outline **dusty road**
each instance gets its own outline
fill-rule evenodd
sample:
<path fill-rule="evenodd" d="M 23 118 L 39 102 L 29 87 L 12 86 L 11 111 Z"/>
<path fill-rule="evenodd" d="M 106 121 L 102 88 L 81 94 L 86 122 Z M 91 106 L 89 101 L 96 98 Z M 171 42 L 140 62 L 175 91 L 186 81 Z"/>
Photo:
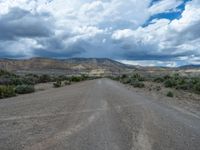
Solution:
<path fill-rule="evenodd" d="M 8 99 L 0 100 L 0 150 L 89 150 L 200 150 L 200 117 L 178 108 L 152 99 L 148 99 L 144 96 L 129 90 L 124 85 L 108 79 L 101 79 L 99 80 L 88 81 L 57 89 L 51 89 L 32 94 L 17 97 Z"/>

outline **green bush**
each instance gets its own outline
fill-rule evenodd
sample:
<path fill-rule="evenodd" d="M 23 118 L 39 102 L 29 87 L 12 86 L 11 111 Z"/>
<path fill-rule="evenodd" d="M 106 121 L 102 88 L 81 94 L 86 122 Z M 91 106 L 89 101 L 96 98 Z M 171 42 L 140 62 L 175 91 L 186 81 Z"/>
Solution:
<path fill-rule="evenodd" d="M 157 77 L 152 81 L 159 83 L 160 83 L 164 82 L 165 79 L 161 77 Z"/>
<path fill-rule="evenodd" d="M 129 78 L 124 78 L 120 80 L 123 84 L 130 84 L 131 83 L 131 79 Z"/>
<path fill-rule="evenodd" d="M 89 79 L 89 76 L 84 74 L 81 75 L 81 80 L 83 81 Z"/>
<path fill-rule="evenodd" d="M 39 83 L 40 77 L 38 75 L 32 74 L 27 74 L 26 76 L 25 74 L 24 81 L 25 79 L 25 84 L 29 84 L 34 85 L 38 83 Z"/>
<path fill-rule="evenodd" d="M 39 83 L 45 83 L 53 81 L 51 80 L 51 76 L 44 74 L 45 75 L 41 75 L 39 78 Z"/>
<path fill-rule="evenodd" d="M 170 90 L 167 94 L 168 97 L 174 97 L 174 95 Z"/>
<path fill-rule="evenodd" d="M 133 81 L 135 82 L 131 82 L 131 85 L 138 88 L 144 88 L 145 87 L 144 83 L 137 81 Z"/>
<path fill-rule="evenodd" d="M 176 86 L 176 81 L 172 79 L 169 79 L 164 82 L 165 87 L 171 87 L 169 88 Z"/>
<path fill-rule="evenodd" d="M 5 70 L 0 70 L 0 76 L 4 76 L 5 75 L 10 76 L 14 76 L 16 75 Z"/>
<path fill-rule="evenodd" d="M 13 86 L 9 86 L 1 85 L 0 88 L 0 98 L 4 98 L 11 97 L 16 95 L 15 92 L 15 90 Z"/>
<path fill-rule="evenodd" d="M 17 94 L 24 94 L 31 93 L 35 92 L 35 89 L 33 85 L 27 85 L 23 84 L 25 85 L 20 85 L 16 86 L 15 91 Z"/>
<path fill-rule="evenodd" d="M 200 82 L 198 82 L 198 83 L 194 85 L 194 90 L 199 93 L 200 93 Z"/>
<path fill-rule="evenodd" d="M 110 78 L 111 80 L 120 81 L 121 78 L 118 76 L 111 76 L 107 78 Z"/>
<path fill-rule="evenodd" d="M 21 85 L 25 84 L 24 81 L 24 79 L 20 77 L 13 77 L 11 78 L 12 84 L 13 85 Z"/>
<path fill-rule="evenodd" d="M 72 76 L 70 79 L 71 82 L 79 82 L 83 79 L 79 76 Z"/>
<path fill-rule="evenodd" d="M 137 74 L 133 74 L 131 77 L 131 79 L 141 81 L 145 81 L 145 78 L 140 75 L 141 74 L 135 73 Z"/>
<path fill-rule="evenodd" d="M 128 75 L 124 74 L 120 77 L 123 79 L 128 78 Z"/>
<path fill-rule="evenodd" d="M 36 80 L 30 77 L 26 77 L 20 76 L 22 77 L 17 76 L 13 76 L 7 77 L 8 76 L 4 76 L 0 77 L 0 85 L 16 85 L 14 86 L 26 84 L 27 85 L 34 85 L 38 82 Z"/>
<path fill-rule="evenodd" d="M 56 88 L 58 88 L 62 86 L 62 82 L 61 81 L 57 81 L 52 85 Z"/>
<path fill-rule="evenodd" d="M 197 77 L 193 77 L 195 78 L 190 78 L 190 80 L 189 81 L 193 84 L 195 85 L 199 83 L 200 81 L 200 76 L 199 78 Z"/>
<path fill-rule="evenodd" d="M 23 83 L 26 84 L 30 85 L 34 85 L 38 83 L 39 83 L 39 79 L 34 77 L 25 77 Z"/>
<path fill-rule="evenodd" d="M 178 85 L 177 84 L 176 89 L 186 90 L 190 90 L 192 88 L 190 84 L 186 83 L 184 84 Z"/>
<path fill-rule="evenodd" d="M 168 75 L 166 75 L 163 77 L 164 79 L 165 80 L 172 78 Z"/>
<path fill-rule="evenodd" d="M 142 87 L 146 86 L 141 82 L 146 80 L 149 81 L 153 81 L 159 83 L 163 83 L 165 87 L 170 88 L 172 88 L 184 90 L 195 93 L 200 94 L 200 77 L 194 77 L 186 76 L 182 76 L 177 73 L 171 74 L 172 75 L 158 76 L 157 77 L 151 76 L 145 76 L 145 78 L 140 75 L 141 74 L 135 73 L 137 74 L 133 74 L 130 76 L 125 74 L 120 76 L 111 77 L 111 79 L 119 81 L 125 84 L 129 84 L 134 86 L 135 87 Z M 158 91 L 162 88 L 156 88 L 157 92 Z"/>

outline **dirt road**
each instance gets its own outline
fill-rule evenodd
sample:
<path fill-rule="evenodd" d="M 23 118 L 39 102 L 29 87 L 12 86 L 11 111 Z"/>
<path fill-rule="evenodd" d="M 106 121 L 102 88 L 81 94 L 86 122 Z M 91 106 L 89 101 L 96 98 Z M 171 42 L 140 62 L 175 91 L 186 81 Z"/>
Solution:
<path fill-rule="evenodd" d="M 124 85 L 108 79 L 100 79 L 98 80 L 88 81 L 57 89 L 52 89 L 8 99 L 0 100 L 0 150 L 88 150 L 200 150 L 200 117 L 177 107 L 172 106 L 164 102 L 151 99 L 127 89 Z"/>

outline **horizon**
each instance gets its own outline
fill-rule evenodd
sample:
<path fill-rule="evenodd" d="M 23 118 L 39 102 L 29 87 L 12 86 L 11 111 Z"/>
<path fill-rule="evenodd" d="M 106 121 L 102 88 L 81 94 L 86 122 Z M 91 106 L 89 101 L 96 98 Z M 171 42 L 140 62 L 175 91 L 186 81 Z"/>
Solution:
<path fill-rule="evenodd" d="M 67 58 L 108 58 L 122 63 L 131 65 L 148 66 L 177 67 L 187 65 L 200 65 L 200 1 L 196 0 L 127 0 L 123 1 L 117 0 L 75 0 L 71 2 L 64 0 L 43 0 L 39 1 L 31 0 L 1 0 L 0 5 L 0 58 L 17 59 L 25 59 L 37 57 L 54 58 L 58 59 Z"/>
<path fill-rule="evenodd" d="M 0 58 L 0 60 L 16 60 L 18 61 L 23 60 L 38 59 L 46 59 L 59 60 L 63 60 L 78 59 L 106 59 L 112 61 L 113 61 L 127 65 L 135 66 L 144 67 L 161 67 L 172 68 L 176 68 L 188 66 L 200 66 L 200 64 L 191 64 L 176 66 L 172 66 L 156 65 L 151 64 L 147 65 L 140 63 L 142 62 L 136 63 L 138 62 L 132 62 L 131 60 L 131 62 L 119 60 L 115 60 L 110 58 L 97 58 L 93 57 L 95 58 L 90 57 L 86 58 L 80 57 L 62 58 L 45 57 L 30 57 L 28 58 Z"/>

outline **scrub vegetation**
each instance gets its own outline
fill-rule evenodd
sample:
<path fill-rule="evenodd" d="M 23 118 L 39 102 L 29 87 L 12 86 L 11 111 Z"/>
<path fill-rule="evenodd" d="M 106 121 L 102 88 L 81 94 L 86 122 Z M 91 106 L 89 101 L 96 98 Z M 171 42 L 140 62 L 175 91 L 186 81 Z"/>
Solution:
<path fill-rule="evenodd" d="M 142 88 L 146 87 L 145 86 L 145 81 L 159 83 L 165 87 L 168 88 L 173 88 L 178 90 L 182 90 L 198 94 L 200 94 L 200 78 L 199 76 L 195 77 L 186 76 L 182 76 L 179 74 L 178 73 L 166 75 L 164 76 L 154 77 L 139 75 L 141 74 L 136 73 L 136 74 L 129 75 L 123 74 L 125 75 L 114 77 L 110 77 L 113 79 L 121 82 L 122 83 L 131 85 L 135 87 Z"/>
<path fill-rule="evenodd" d="M 60 75 L 59 76 L 53 75 L 44 74 L 42 75 L 32 74 L 18 75 L 4 70 L 0 70 L 0 98 L 6 98 L 15 96 L 19 94 L 25 94 L 35 92 L 35 85 L 41 83 L 46 83 L 53 82 L 53 87 L 58 88 L 64 86 L 70 85 L 71 83 L 78 82 L 86 80 L 93 79 L 92 77 L 89 77 L 85 75 L 74 76 L 70 76 Z"/>

